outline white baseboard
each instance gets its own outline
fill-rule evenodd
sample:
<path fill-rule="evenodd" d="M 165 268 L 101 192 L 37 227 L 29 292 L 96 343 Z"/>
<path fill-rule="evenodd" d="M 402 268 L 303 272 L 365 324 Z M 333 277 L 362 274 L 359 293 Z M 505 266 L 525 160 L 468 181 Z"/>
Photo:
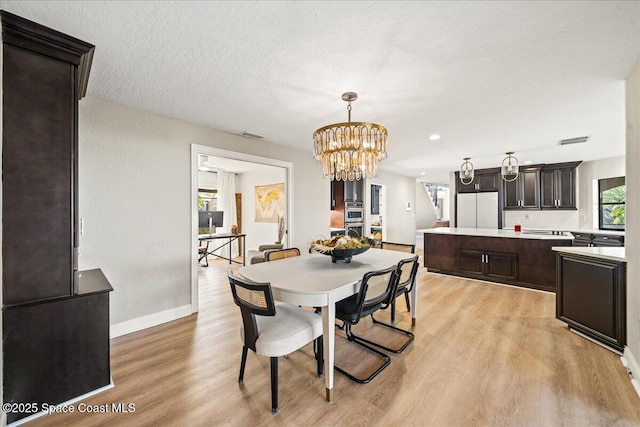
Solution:
<path fill-rule="evenodd" d="M 152 314 L 116 324 L 110 326 L 110 338 L 114 338 L 172 321 L 192 314 L 192 309 L 190 304 L 179 307 Z"/>
<path fill-rule="evenodd" d="M 79 401 L 84 400 L 90 397 L 112 388 L 114 387 L 113 378 L 110 379 L 110 384 L 64 402 L 54 406 L 57 407 L 68 407 Z M 31 421 L 35 419 L 50 414 L 46 411 L 42 411 L 26 417 L 7 425 L 7 427 L 16 427 L 23 424 Z"/>
<path fill-rule="evenodd" d="M 625 347 L 624 356 L 621 357 L 621 361 L 627 370 L 630 376 L 631 382 L 637 394 L 640 396 L 640 366 L 628 347 Z"/>

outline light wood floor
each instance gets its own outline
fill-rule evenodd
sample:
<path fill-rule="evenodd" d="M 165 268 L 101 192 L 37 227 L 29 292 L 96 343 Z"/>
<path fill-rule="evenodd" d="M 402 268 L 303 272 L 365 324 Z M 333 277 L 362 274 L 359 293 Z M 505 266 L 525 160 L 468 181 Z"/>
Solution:
<path fill-rule="evenodd" d="M 552 294 L 427 273 L 421 268 L 419 275 L 419 310 L 414 342 L 402 355 L 392 355 L 392 364 L 368 385 L 355 384 L 340 374 L 335 373 L 335 402 L 330 404 L 324 400 L 324 380 L 316 377 L 311 344 L 280 361 L 280 413 L 274 417 L 270 412 L 269 361 L 250 352 L 243 386 L 237 382 L 241 350 L 239 331 L 240 315 L 232 300 L 226 276 L 229 265 L 222 261 L 210 261 L 210 268 L 199 268 L 200 290 L 200 313 L 189 317 L 112 340 L 112 374 L 115 387 L 84 402 L 93 405 L 117 403 L 135 403 L 135 413 L 56 414 L 38 419 L 28 425 L 39 426 L 133 426 L 285 425 L 450 426 L 623 426 L 640 425 L 640 399 L 634 391 L 618 356 L 568 331 L 565 325 L 554 317 L 555 298 Z M 374 362 L 340 334 L 336 335 L 338 363 L 365 365 Z M 379 341 L 394 339 L 368 320 L 355 330 L 374 333 Z M 403 327 L 410 327 L 410 318 L 403 301 L 399 301 L 397 321 Z"/>

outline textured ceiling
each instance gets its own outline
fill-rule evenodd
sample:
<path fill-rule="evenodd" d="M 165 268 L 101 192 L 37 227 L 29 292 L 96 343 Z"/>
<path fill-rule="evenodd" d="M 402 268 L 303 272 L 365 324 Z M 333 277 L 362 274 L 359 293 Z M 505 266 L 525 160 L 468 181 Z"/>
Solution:
<path fill-rule="evenodd" d="M 505 151 L 513 150 L 521 161 L 544 162 L 600 159 L 624 154 L 624 80 L 640 56 L 640 2 L 498 2 L 348 2 L 246 2 L 92 1 L 70 2 L 40 1 L 2 1 L 1 8 L 97 45 L 88 90 L 88 95 L 233 132 L 246 131 L 264 136 L 269 141 L 311 151 L 312 132 L 320 126 L 346 120 L 346 106 L 340 95 L 348 90 L 358 92 L 360 98 L 353 105 L 352 120 L 383 123 L 390 130 L 388 157 L 381 169 L 434 181 L 446 180 L 447 172 L 458 168 L 464 156 L 470 156 L 477 168 L 499 166 Z M 557 140 L 590 134 L 591 138 L 587 144 L 560 147 Z M 433 132 L 443 136 L 436 143 L 426 139 Z"/>

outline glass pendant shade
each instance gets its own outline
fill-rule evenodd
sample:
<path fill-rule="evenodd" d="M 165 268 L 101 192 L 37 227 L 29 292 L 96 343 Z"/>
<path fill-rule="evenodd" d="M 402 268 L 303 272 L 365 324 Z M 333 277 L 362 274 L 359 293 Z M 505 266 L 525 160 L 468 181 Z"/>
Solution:
<path fill-rule="evenodd" d="M 378 124 L 359 122 L 351 122 L 351 102 L 357 100 L 357 94 L 350 92 L 343 94 L 342 99 L 348 102 L 348 111 L 349 121 L 325 126 L 315 131 L 313 135 L 313 147 L 314 157 L 322 166 L 323 176 L 334 180 L 353 181 L 377 176 L 379 163 L 386 158 L 386 153 L 388 133 L 386 128 Z"/>
<path fill-rule="evenodd" d="M 507 182 L 515 181 L 518 177 L 519 173 L 519 168 L 518 159 L 513 156 L 514 152 L 506 152 L 507 157 L 502 161 L 501 174 L 503 180 Z"/>
<path fill-rule="evenodd" d="M 459 179 L 463 185 L 470 185 L 474 178 L 474 169 L 473 164 L 469 160 L 471 159 L 468 157 L 463 158 L 464 162 L 461 166 L 459 173 Z"/>

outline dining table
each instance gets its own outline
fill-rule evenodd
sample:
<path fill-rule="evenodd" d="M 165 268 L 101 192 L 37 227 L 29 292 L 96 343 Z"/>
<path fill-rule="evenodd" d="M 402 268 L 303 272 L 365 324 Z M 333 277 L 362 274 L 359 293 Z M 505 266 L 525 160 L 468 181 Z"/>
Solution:
<path fill-rule="evenodd" d="M 338 261 L 333 264 L 331 256 L 319 253 L 307 253 L 294 257 L 240 267 L 238 271 L 242 276 L 255 282 L 270 283 L 275 300 L 302 306 L 321 307 L 323 334 L 324 371 L 327 401 L 332 402 L 334 398 L 333 382 L 334 378 L 335 328 L 335 303 L 358 292 L 360 281 L 365 273 L 383 269 L 396 265 L 402 260 L 415 256 L 410 253 L 373 248 L 365 252 L 354 256 L 350 262 Z M 417 286 L 413 285 L 411 295 L 411 308 L 412 324 L 415 325 L 417 305 Z"/>

